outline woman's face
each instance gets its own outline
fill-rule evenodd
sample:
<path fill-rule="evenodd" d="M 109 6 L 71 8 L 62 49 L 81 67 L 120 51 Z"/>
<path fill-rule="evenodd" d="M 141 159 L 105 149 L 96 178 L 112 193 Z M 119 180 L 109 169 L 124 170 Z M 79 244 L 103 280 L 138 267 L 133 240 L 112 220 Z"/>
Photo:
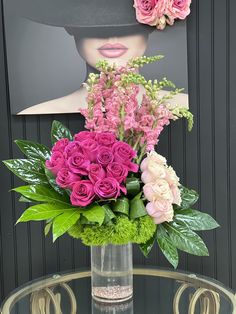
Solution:
<path fill-rule="evenodd" d="M 130 58 L 143 56 L 147 47 L 148 36 L 143 34 L 134 34 L 130 35 L 124 36 L 105 38 L 87 38 L 75 39 L 77 49 L 82 58 L 91 66 L 94 68 L 96 64 L 99 60 L 103 59 L 107 60 L 111 64 L 115 63 L 120 66 L 125 65 Z"/>

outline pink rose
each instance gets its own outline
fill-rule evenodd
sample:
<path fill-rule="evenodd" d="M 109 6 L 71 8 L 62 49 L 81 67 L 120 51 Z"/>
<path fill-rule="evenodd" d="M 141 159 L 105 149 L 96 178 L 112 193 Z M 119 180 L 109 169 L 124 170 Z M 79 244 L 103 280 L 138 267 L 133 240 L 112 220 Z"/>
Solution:
<path fill-rule="evenodd" d="M 82 206 L 83 207 L 89 205 L 93 200 L 95 196 L 93 185 L 89 180 L 81 180 L 73 185 L 73 189 L 70 198 L 72 205 L 78 206 Z"/>
<path fill-rule="evenodd" d="M 114 156 L 111 149 L 107 147 L 100 147 L 98 151 L 97 158 L 97 162 L 103 166 L 105 167 L 110 163 L 113 161 L 114 157 Z"/>
<path fill-rule="evenodd" d="M 48 160 L 46 161 L 46 165 L 47 169 L 48 169 L 55 175 L 57 174 L 59 170 L 65 166 L 65 160 L 62 152 L 58 151 L 56 151 L 52 153 L 50 160 Z"/>
<path fill-rule="evenodd" d="M 90 162 L 87 157 L 80 153 L 74 153 L 68 160 L 68 167 L 71 172 L 82 175 L 86 175 L 88 174 L 88 170 L 89 168 Z"/>
<path fill-rule="evenodd" d="M 52 152 L 59 151 L 63 153 L 66 147 L 69 143 L 69 139 L 65 138 L 62 139 L 56 142 L 52 148 Z"/>
<path fill-rule="evenodd" d="M 99 164 L 91 164 L 89 168 L 89 175 L 88 173 L 89 179 L 90 179 L 92 183 L 94 183 L 99 180 L 102 179 L 104 179 L 106 175 L 106 173 L 102 166 Z"/>
<path fill-rule="evenodd" d="M 122 164 L 115 162 L 113 162 L 108 165 L 106 171 L 107 169 L 107 175 L 108 177 L 112 177 L 116 179 L 119 183 L 125 182 L 126 179 L 128 175 L 128 171 L 127 167 Z"/>
<path fill-rule="evenodd" d="M 172 204 L 173 198 L 173 196 L 170 188 L 168 182 L 163 179 L 159 179 L 154 182 L 148 183 L 144 185 L 143 190 L 145 196 L 148 201 L 152 202 L 156 200 L 163 199 L 170 201 Z"/>
<path fill-rule="evenodd" d="M 117 198 L 120 194 L 120 186 L 116 179 L 109 177 L 111 178 L 104 178 L 103 180 L 99 180 L 95 183 L 94 190 L 97 196 L 103 199 L 113 198 Z"/>
<path fill-rule="evenodd" d="M 153 26 L 155 26 L 157 23 L 160 17 L 162 17 L 165 11 L 167 3 L 168 0 L 135 0 L 134 2 L 134 6 L 136 9 L 136 17 L 139 22 Z"/>
<path fill-rule="evenodd" d="M 82 131 L 74 135 L 74 140 L 79 142 L 83 142 L 84 140 L 91 139 L 95 139 L 96 135 L 96 132 L 84 131 Z"/>
<path fill-rule="evenodd" d="M 166 15 L 171 18 L 170 19 L 170 20 L 175 19 L 185 19 L 190 13 L 190 8 L 191 0 L 169 0 L 168 3 L 166 11 Z"/>
<path fill-rule="evenodd" d="M 124 142 L 118 142 L 113 145 L 112 149 L 114 156 L 114 161 L 125 165 L 128 169 L 129 170 L 133 172 L 137 172 L 139 168 L 139 166 L 131 161 L 135 156 L 136 158 L 136 151 L 134 151 L 130 145 Z"/>
<path fill-rule="evenodd" d="M 146 206 L 147 211 L 149 215 L 150 216 L 151 216 L 156 224 L 160 224 L 167 221 L 168 222 L 172 221 L 173 219 L 174 214 L 173 207 L 170 201 L 164 200 L 159 200 L 157 201 L 148 203 Z"/>
<path fill-rule="evenodd" d="M 64 154 L 67 159 L 73 155 L 73 154 L 78 153 L 82 153 L 82 150 L 78 142 L 72 141 L 74 142 L 70 142 L 65 148 Z"/>
<path fill-rule="evenodd" d="M 90 161 L 94 161 L 96 160 L 99 146 L 97 142 L 95 140 L 91 139 L 87 139 L 82 142 L 81 143 L 80 145 L 85 156 L 86 155 Z"/>
<path fill-rule="evenodd" d="M 74 173 L 73 173 L 66 168 L 63 168 L 58 171 L 56 181 L 57 185 L 58 185 L 62 188 L 67 188 L 71 189 L 75 183 L 81 180 L 80 176 Z"/>
<path fill-rule="evenodd" d="M 102 133 L 97 133 L 96 139 L 99 145 L 103 146 L 107 146 L 110 147 L 116 142 L 116 138 L 114 134 L 113 133 L 105 132 L 100 132 Z"/>

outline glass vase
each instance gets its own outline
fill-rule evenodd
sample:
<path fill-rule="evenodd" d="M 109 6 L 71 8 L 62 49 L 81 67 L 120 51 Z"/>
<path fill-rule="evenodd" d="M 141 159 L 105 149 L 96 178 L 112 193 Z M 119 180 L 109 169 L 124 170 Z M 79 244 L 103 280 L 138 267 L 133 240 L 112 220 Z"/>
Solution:
<path fill-rule="evenodd" d="M 128 300 L 132 298 L 133 292 L 133 269 L 132 248 L 132 244 L 130 243 L 126 245 L 111 245 L 111 244 L 104 246 L 91 246 L 91 272 L 92 296 L 96 301 L 106 303 L 113 303 L 122 302 Z"/>

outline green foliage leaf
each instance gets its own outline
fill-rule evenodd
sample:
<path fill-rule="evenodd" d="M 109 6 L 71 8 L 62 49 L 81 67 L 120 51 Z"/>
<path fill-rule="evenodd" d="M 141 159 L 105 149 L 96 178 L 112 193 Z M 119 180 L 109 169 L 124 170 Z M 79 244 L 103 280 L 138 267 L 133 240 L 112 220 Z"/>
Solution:
<path fill-rule="evenodd" d="M 26 159 L 11 159 L 13 160 L 9 160 L 3 161 L 3 162 L 7 168 L 11 171 L 17 176 L 24 181 L 31 184 L 47 184 L 48 182 L 41 164 L 41 161 Z"/>
<path fill-rule="evenodd" d="M 165 228 L 167 231 L 171 240 L 171 241 L 178 249 L 188 253 L 191 254 L 199 256 L 209 256 L 208 250 L 205 244 L 201 238 L 194 232 L 188 228 L 184 226 L 179 225 L 174 222 L 172 223 L 166 223 L 164 224 Z"/>
<path fill-rule="evenodd" d="M 112 208 L 113 212 L 118 212 L 124 214 L 128 216 L 129 214 L 129 200 L 125 197 L 120 197 L 122 198 L 118 198 L 114 203 L 113 201 Z"/>
<path fill-rule="evenodd" d="M 50 150 L 45 146 L 41 144 L 26 140 L 16 140 L 15 143 L 26 156 L 31 159 L 36 159 L 44 161 L 50 158 Z"/>
<path fill-rule="evenodd" d="M 152 249 L 156 239 L 156 231 L 153 236 L 145 243 L 140 244 L 139 247 L 141 251 L 145 257 L 149 257 L 148 256 Z"/>
<path fill-rule="evenodd" d="M 80 216 L 80 212 L 77 210 L 70 210 L 66 212 L 65 212 L 57 217 L 53 220 L 53 242 L 55 242 L 55 240 L 65 233 L 79 220 Z"/>
<path fill-rule="evenodd" d="M 54 218 L 62 213 L 67 210 L 71 210 L 71 208 L 67 209 L 61 204 L 51 204 L 48 203 L 44 204 L 39 204 L 32 206 L 25 210 L 25 211 L 18 220 L 17 223 L 21 222 L 36 221 L 40 221 Z"/>
<path fill-rule="evenodd" d="M 31 185 L 27 186 L 23 186 L 13 189 L 15 191 L 21 194 L 25 197 L 31 200 L 40 202 L 55 203 L 61 203 L 67 207 L 72 207 L 70 203 L 69 197 L 66 195 L 60 195 L 49 186 L 43 185 Z"/>
<path fill-rule="evenodd" d="M 140 199 L 142 193 L 139 193 L 138 195 L 133 198 L 130 202 L 130 218 L 133 219 L 139 218 L 147 215 L 147 212 L 144 204 L 142 199 Z"/>
<path fill-rule="evenodd" d="M 23 196 L 21 196 L 20 195 L 19 202 L 30 203 L 33 201 Z"/>
<path fill-rule="evenodd" d="M 159 247 L 166 258 L 173 266 L 176 269 L 178 265 L 179 259 L 178 252 L 174 242 L 171 240 L 165 229 L 162 225 L 159 225 L 157 228 L 157 240 Z"/>
<path fill-rule="evenodd" d="M 103 222 L 105 217 L 105 210 L 102 206 L 96 205 L 92 205 L 87 209 L 85 209 L 80 211 L 85 218 L 90 222 L 96 222 L 100 225 L 102 225 Z"/>
<path fill-rule="evenodd" d="M 209 215 L 196 210 L 190 209 L 186 209 L 182 210 L 176 210 L 175 212 L 175 216 L 174 221 L 179 224 L 187 227 L 191 229 L 192 230 L 198 231 L 205 230 L 211 230 L 216 228 L 219 227 L 218 223 Z"/>
<path fill-rule="evenodd" d="M 198 193 L 196 191 L 188 189 L 185 187 L 181 186 L 180 188 L 181 192 L 181 200 L 182 198 L 181 208 L 186 209 L 191 208 L 191 206 L 195 204 L 197 201 L 199 197 Z"/>
<path fill-rule="evenodd" d="M 110 222 L 110 221 L 116 217 L 112 210 L 111 209 L 109 205 L 103 205 L 102 207 L 104 208 L 105 212 L 104 224 L 106 224 Z"/>
<path fill-rule="evenodd" d="M 129 195 L 134 196 L 138 194 L 140 190 L 140 183 L 138 178 L 133 177 L 131 178 L 127 178 L 126 180 L 126 184 L 127 194 Z"/>
<path fill-rule="evenodd" d="M 51 221 L 45 225 L 44 232 L 44 233 L 46 237 L 49 233 L 51 229 L 53 222 L 54 221 Z"/>
<path fill-rule="evenodd" d="M 71 134 L 70 130 L 61 123 L 61 122 L 54 120 L 52 124 L 51 137 L 52 144 L 54 144 L 59 140 L 63 138 L 68 138 L 69 140 L 73 140 L 72 134 Z"/>

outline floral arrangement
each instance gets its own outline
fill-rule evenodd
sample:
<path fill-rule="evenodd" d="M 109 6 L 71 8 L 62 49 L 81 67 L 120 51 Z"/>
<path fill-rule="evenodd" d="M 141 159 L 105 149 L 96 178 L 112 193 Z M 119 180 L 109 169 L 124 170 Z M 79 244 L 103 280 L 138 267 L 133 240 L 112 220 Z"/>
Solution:
<path fill-rule="evenodd" d="M 84 131 L 75 135 L 73 142 L 68 139 L 64 138 L 56 142 L 52 149 L 51 158 L 46 161 L 46 168 L 52 172 L 56 177 L 56 184 L 61 188 L 71 190 L 70 199 L 72 205 L 84 207 L 91 204 L 95 200 L 104 200 L 112 198 L 118 199 L 122 192 L 126 195 L 126 189 L 124 185 L 129 173 L 133 173 L 138 171 L 138 165 L 131 161 L 136 156 L 136 152 L 126 142 L 117 141 L 115 135 L 111 133 L 88 132 Z"/>
<path fill-rule="evenodd" d="M 190 14 L 190 10 L 191 0 L 134 0 L 134 6 L 136 10 L 136 17 L 139 22 L 145 24 L 152 26 L 156 26 L 158 30 L 163 30 L 167 24 L 172 26 L 177 18 L 183 20 Z"/>
<path fill-rule="evenodd" d="M 159 81 L 147 81 L 137 70 L 140 66 L 159 60 L 161 56 L 134 58 L 124 67 L 118 67 L 101 60 L 97 66 L 100 74 L 90 74 L 86 86 L 88 91 L 87 102 L 89 107 L 80 111 L 85 118 L 85 126 L 88 130 L 72 135 L 69 129 L 57 121 L 53 121 L 51 133 L 52 150 L 41 144 L 25 140 L 19 140 L 15 142 L 28 159 L 15 159 L 4 161 L 5 165 L 15 174 L 29 184 L 12 189 L 21 194 L 20 201 L 28 203 L 30 207 L 23 212 L 17 222 L 46 221 L 45 236 L 52 230 L 53 241 L 66 233 L 82 241 L 85 245 L 94 246 L 113 244 L 137 243 L 146 257 L 156 242 L 167 259 L 176 268 L 178 264 L 178 250 L 201 256 L 208 255 L 208 251 L 203 241 L 195 231 L 208 230 L 218 227 L 216 221 L 207 214 L 192 209 L 198 198 L 198 194 L 194 191 L 182 186 L 173 168 L 167 165 L 166 159 L 154 150 L 164 126 L 180 118 L 187 118 L 189 130 L 193 127 L 193 117 L 189 110 L 180 106 L 171 107 L 167 101 L 181 90 L 165 78 Z M 172 89 L 162 97 L 160 91 L 166 87 Z"/>

